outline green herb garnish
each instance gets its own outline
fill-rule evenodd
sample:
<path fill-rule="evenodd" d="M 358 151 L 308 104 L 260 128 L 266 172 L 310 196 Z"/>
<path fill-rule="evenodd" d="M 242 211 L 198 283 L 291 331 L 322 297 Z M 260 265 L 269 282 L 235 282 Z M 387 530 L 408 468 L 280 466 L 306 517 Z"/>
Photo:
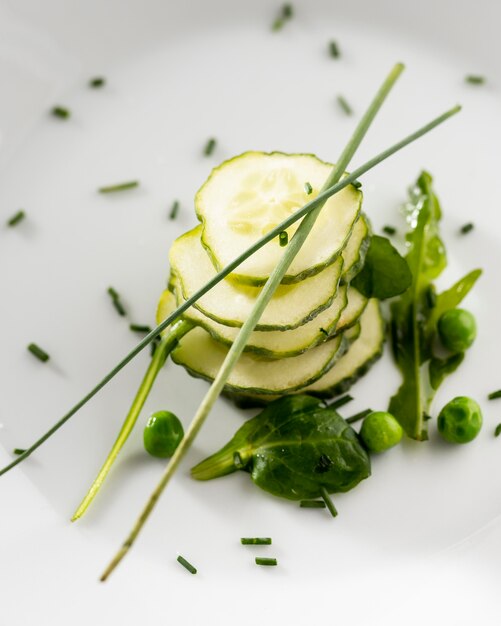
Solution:
<path fill-rule="evenodd" d="M 149 334 L 152 330 L 151 326 L 146 325 L 130 324 L 129 327 L 131 331 L 135 332 Z"/>
<path fill-rule="evenodd" d="M 277 560 L 276 558 L 262 557 L 255 557 L 255 562 L 257 565 L 264 566 L 276 566 L 278 565 Z"/>
<path fill-rule="evenodd" d="M 331 514 L 332 517 L 337 517 L 338 513 L 330 497 L 328 492 L 325 487 L 321 486 L 321 496 L 327 508 Z"/>
<path fill-rule="evenodd" d="M 177 561 L 187 570 L 193 575 L 197 573 L 197 569 L 182 556 L 180 555 L 177 557 Z"/>
<path fill-rule="evenodd" d="M 410 200 L 405 208 L 411 228 L 406 237 L 408 249 L 406 257 L 412 276 L 412 285 L 391 307 L 392 319 L 391 323 L 393 352 L 404 381 L 397 392 L 391 399 L 388 411 L 395 416 L 410 438 L 424 441 L 427 437 L 426 423 L 423 416 L 429 413 L 429 407 L 434 394 L 445 377 L 457 369 L 463 358 L 463 352 L 446 358 L 437 357 L 434 352 L 434 340 L 436 336 L 438 320 L 447 311 L 456 308 L 473 286 L 480 275 L 482 270 L 472 271 L 449 289 L 437 295 L 434 304 L 429 301 L 429 291 L 435 279 L 441 274 L 447 263 L 445 249 L 439 234 L 439 223 L 441 216 L 440 204 L 432 188 L 432 177 L 424 171 L 410 192 Z"/>
<path fill-rule="evenodd" d="M 492 392 L 488 395 L 488 399 L 491 400 L 497 399 L 501 398 L 501 389 L 493 392 Z"/>
<path fill-rule="evenodd" d="M 71 114 L 70 110 L 64 107 L 60 106 L 54 106 L 51 111 L 52 115 L 61 119 L 67 119 L 69 118 Z"/>
<path fill-rule="evenodd" d="M 279 243 L 281 247 L 283 247 L 287 246 L 289 240 L 288 235 L 289 234 L 285 231 L 282 231 L 279 235 Z"/>
<path fill-rule="evenodd" d="M 212 138 L 210 138 L 207 142 L 205 146 L 204 151 L 205 156 L 211 156 L 216 146 L 216 139 Z"/>
<path fill-rule="evenodd" d="M 20 455 L 24 454 L 26 450 L 25 449 L 15 448 L 14 447 L 13 453 L 16 455 Z"/>
<path fill-rule="evenodd" d="M 180 205 L 179 201 L 175 200 L 172 205 L 169 216 L 170 219 L 172 220 L 176 219 Z"/>
<path fill-rule="evenodd" d="M 27 347 L 28 350 L 36 357 L 41 361 L 43 362 L 47 362 L 50 358 L 49 354 L 46 352 L 36 344 L 34 343 L 30 343 Z"/>
<path fill-rule="evenodd" d="M 284 4 L 281 9 L 279 15 L 273 23 L 272 26 L 272 30 L 275 31 L 282 29 L 286 22 L 293 17 L 293 8 L 291 4 Z"/>
<path fill-rule="evenodd" d="M 501 434 L 501 423 L 497 425 L 494 432 L 494 436 L 497 437 Z"/>
<path fill-rule="evenodd" d="M 370 475 L 370 460 L 365 450 L 359 443 L 357 434 L 333 408 L 322 406 L 321 400 L 305 395 L 293 395 L 283 397 L 271 403 L 258 415 L 244 424 L 221 450 L 200 463 L 191 470 L 192 477 L 198 480 L 208 480 L 238 471 L 233 462 L 234 453 L 238 453 L 242 463 L 242 469 L 249 473 L 254 484 L 274 495 L 294 500 L 301 500 L 325 497 L 325 493 L 331 493 L 348 491 Z"/>
<path fill-rule="evenodd" d="M 308 182 L 307 181 L 304 185 L 304 189 L 307 195 L 311 195 L 313 189 L 310 183 Z"/>
<path fill-rule="evenodd" d="M 330 408 L 334 409 L 338 409 L 345 405 L 353 400 L 352 396 L 348 394 L 345 395 L 340 397 L 329 404 Z"/>
<path fill-rule="evenodd" d="M 24 211 L 25 210 L 20 210 L 12 216 L 7 222 L 8 227 L 12 227 L 16 225 L 24 219 L 25 219 L 26 215 Z"/>
<path fill-rule="evenodd" d="M 362 270 L 356 275 L 351 284 L 368 299 L 374 297 L 382 300 L 404 293 L 412 283 L 412 276 L 407 263 L 393 246 L 388 239 L 374 234 L 371 239 Z"/>
<path fill-rule="evenodd" d="M 480 75 L 467 75 L 465 78 L 465 82 L 472 85 L 482 85 L 486 83 L 486 79 L 484 76 Z"/>
<path fill-rule="evenodd" d="M 122 303 L 121 302 L 120 297 L 118 293 L 113 287 L 109 287 L 107 291 L 110 296 L 112 300 L 113 305 L 121 317 L 126 315 L 126 311 Z"/>
<path fill-rule="evenodd" d="M 344 96 L 340 95 L 337 96 L 337 101 L 340 107 L 344 112 L 346 115 L 350 116 L 353 114 L 353 110 Z"/>
<path fill-rule="evenodd" d="M 118 192 L 133 189 L 139 187 L 139 181 L 135 180 L 136 181 L 129 181 L 122 183 L 106 186 L 101 187 L 98 189 L 99 193 L 105 194 L 110 193 Z"/>
<path fill-rule="evenodd" d="M 302 508 L 326 508 L 326 503 L 322 500 L 301 500 L 299 504 L 301 509 Z"/>
<path fill-rule="evenodd" d="M 462 234 L 466 234 L 470 232 L 474 229 L 474 224 L 470 222 L 463 225 L 460 229 L 460 233 Z"/>
<path fill-rule="evenodd" d="M 339 47 L 336 41 L 332 40 L 329 43 L 329 52 L 331 57 L 336 59 L 340 57 L 340 52 Z"/>
<path fill-rule="evenodd" d="M 95 77 L 89 80 L 89 86 L 92 88 L 99 88 L 103 87 L 106 83 L 106 79 L 103 77 Z"/>
<path fill-rule="evenodd" d="M 396 228 L 390 225 L 384 225 L 382 229 L 384 233 L 390 236 L 395 235 L 397 231 Z"/>
<path fill-rule="evenodd" d="M 352 416 L 345 419 L 345 421 L 349 424 L 350 424 L 354 423 L 363 419 L 369 415 L 373 412 L 371 408 L 364 410 L 355 414 Z"/>
<path fill-rule="evenodd" d="M 265 538 L 261 538 L 255 537 L 257 538 L 241 538 L 241 541 L 240 539 L 242 545 L 271 545 L 272 543 L 272 539 L 267 537 Z"/>

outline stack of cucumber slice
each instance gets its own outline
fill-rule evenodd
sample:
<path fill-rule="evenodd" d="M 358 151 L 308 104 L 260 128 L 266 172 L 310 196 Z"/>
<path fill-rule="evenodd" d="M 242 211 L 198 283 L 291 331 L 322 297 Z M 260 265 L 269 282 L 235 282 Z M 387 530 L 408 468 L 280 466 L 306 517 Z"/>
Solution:
<path fill-rule="evenodd" d="M 301 391 L 324 397 L 331 397 L 346 390 L 382 352 L 384 326 L 377 299 L 368 300 L 349 284 L 361 269 L 370 240 L 370 225 L 361 210 L 362 193 L 352 185 L 327 201 L 308 239 L 294 260 L 251 336 L 244 353 L 230 375 L 225 390 L 228 394 L 258 403 L 264 403 L 282 395 Z M 170 252 L 171 275 L 168 289 L 161 296 L 156 317 L 159 324 L 175 307 L 192 295 L 230 261 L 261 236 L 317 194 L 333 167 L 312 155 L 248 152 L 218 166 L 196 195 L 195 204 L 201 224 L 175 240 Z M 251 311 L 259 293 L 284 251 L 278 239 L 271 241 L 237 268 L 237 272 L 219 283 L 183 315 L 196 327 L 183 337 L 171 355 L 173 360 L 187 369 L 190 374 L 210 380 L 215 377 L 231 345 Z M 287 232 L 289 240 L 297 228 L 295 223 Z"/>

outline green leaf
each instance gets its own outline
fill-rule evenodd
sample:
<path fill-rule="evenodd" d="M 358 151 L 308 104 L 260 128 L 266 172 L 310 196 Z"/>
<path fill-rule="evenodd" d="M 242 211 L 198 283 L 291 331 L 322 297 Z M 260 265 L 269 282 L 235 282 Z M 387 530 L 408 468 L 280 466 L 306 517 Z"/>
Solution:
<path fill-rule="evenodd" d="M 197 479 L 206 480 L 230 473 L 236 469 L 243 469 L 248 472 L 256 485 L 274 495 L 296 500 L 320 497 L 323 487 L 329 493 L 349 491 L 370 474 L 370 461 L 367 453 L 360 443 L 357 434 L 334 409 L 322 406 L 321 401 L 308 396 L 295 395 L 278 399 L 269 405 L 258 415 L 240 428 L 230 442 L 219 451 L 192 469 L 192 476 Z"/>
<path fill-rule="evenodd" d="M 412 282 L 412 275 L 406 261 L 393 246 L 387 238 L 377 235 L 373 235 L 368 249 L 363 268 L 351 283 L 358 291 L 368 298 L 387 299 L 401 294 L 408 289 Z"/>
<path fill-rule="evenodd" d="M 422 440 L 426 438 L 426 425 L 423 418 L 427 403 L 421 372 L 423 357 L 428 351 L 422 346 L 423 320 L 427 319 L 430 309 L 430 303 L 427 294 L 434 279 L 438 277 L 447 264 L 445 249 L 439 235 L 440 205 L 432 189 L 432 177 L 424 171 L 420 176 L 414 188 L 410 190 L 410 201 L 406 206 L 407 218 L 411 228 L 407 235 L 408 253 L 406 257 L 412 276 L 412 285 L 391 307 L 392 319 L 392 345 L 395 358 L 404 380 L 397 392 L 390 400 L 389 411 L 397 418 L 408 435 L 415 439 Z"/>
<path fill-rule="evenodd" d="M 482 273 L 482 269 L 475 269 L 456 282 L 451 288 L 437 295 L 435 304 L 427 321 L 426 327 L 426 331 L 428 338 L 435 333 L 439 318 L 447 311 L 456 308 L 466 296 L 472 288 Z"/>

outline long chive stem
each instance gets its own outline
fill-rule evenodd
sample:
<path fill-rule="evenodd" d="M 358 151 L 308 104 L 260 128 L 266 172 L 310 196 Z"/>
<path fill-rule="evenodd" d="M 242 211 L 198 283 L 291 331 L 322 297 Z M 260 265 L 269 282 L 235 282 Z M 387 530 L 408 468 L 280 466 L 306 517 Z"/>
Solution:
<path fill-rule="evenodd" d="M 70 521 L 76 521 L 85 513 L 100 489 L 118 455 L 128 438 L 136 422 L 158 374 L 164 365 L 168 355 L 177 344 L 179 339 L 193 328 L 193 324 L 184 320 L 180 320 L 173 325 L 169 333 L 159 342 L 152 359 L 118 435 L 106 459 L 93 483 L 72 517 Z"/>
<path fill-rule="evenodd" d="M 218 273 L 194 294 L 180 305 L 142 340 L 76 404 L 64 415 L 45 433 L 28 448 L 25 453 L 0 470 L 0 476 L 9 471 L 27 458 L 48 439 L 88 402 L 132 360 L 147 346 L 168 326 L 190 307 L 248 258 L 267 243 L 272 240 L 294 223 L 313 211 L 323 202 L 393 155 L 431 131 L 459 112 L 462 108 L 457 105 L 439 116 L 406 137 L 380 153 L 352 172 L 327 190 L 321 193 L 280 223 L 243 252 Z"/>
<path fill-rule="evenodd" d="M 224 387 L 230 374 L 241 355 L 251 334 L 293 260 L 300 250 L 314 225 L 325 201 L 324 201 L 305 217 L 289 243 L 286 250 L 263 287 L 249 316 L 241 328 L 226 356 L 211 386 L 202 401 L 190 425 L 167 466 L 162 476 L 127 538 L 102 575 L 101 581 L 106 580 L 130 549 L 182 459 L 187 452 Z M 371 103 L 322 188 L 322 193 L 341 179 L 345 170 L 389 92 L 404 68 L 399 64 L 394 67 Z"/>

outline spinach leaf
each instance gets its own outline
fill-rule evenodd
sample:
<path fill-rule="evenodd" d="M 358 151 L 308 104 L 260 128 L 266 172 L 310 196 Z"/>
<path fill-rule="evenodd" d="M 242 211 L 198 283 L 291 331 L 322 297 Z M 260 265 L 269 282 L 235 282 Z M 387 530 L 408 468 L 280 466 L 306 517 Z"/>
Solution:
<path fill-rule="evenodd" d="M 360 443 L 357 434 L 334 409 L 323 406 L 320 400 L 304 395 L 294 395 L 281 398 L 268 405 L 262 412 L 242 426 L 231 440 L 219 451 L 193 468 L 190 472 L 195 479 L 206 480 L 228 474 L 238 469 L 249 472 L 254 483 L 261 488 L 275 495 L 294 500 L 306 499 L 319 497 L 323 487 L 329 493 L 349 491 L 370 474 L 370 458 Z"/>
<path fill-rule="evenodd" d="M 395 359 L 403 378 L 402 384 L 390 401 L 389 410 L 399 421 L 409 436 L 418 440 L 427 440 L 426 417 L 434 394 L 447 375 L 455 371 L 465 355 L 454 355 L 444 358 L 434 355 L 434 344 L 438 320 L 445 311 L 455 308 L 471 289 L 480 275 L 482 270 L 472 271 L 447 290 L 436 296 L 433 283 L 446 266 L 447 260 L 444 246 L 439 234 L 439 224 L 441 216 L 441 207 L 432 187 L 432 177 L 423 171 L 414 187 L 409 192 L 410 200 L 406 207 L 407 218 L 410 228 L 407 235 L 408 253 L 406 257 L 412 276 L 412 286 L 391 305 L 392 346 Z"/>
<path fill-rule="evenodd" d="M 368 298 L 376 297 L 381 300 L 400 295 L 412 284 L 412 275 L 406 261 L 393 246 L 386 237 L 373 235 L 366 255 L 363 268 L 351 283 L 358 291 Z"/>

